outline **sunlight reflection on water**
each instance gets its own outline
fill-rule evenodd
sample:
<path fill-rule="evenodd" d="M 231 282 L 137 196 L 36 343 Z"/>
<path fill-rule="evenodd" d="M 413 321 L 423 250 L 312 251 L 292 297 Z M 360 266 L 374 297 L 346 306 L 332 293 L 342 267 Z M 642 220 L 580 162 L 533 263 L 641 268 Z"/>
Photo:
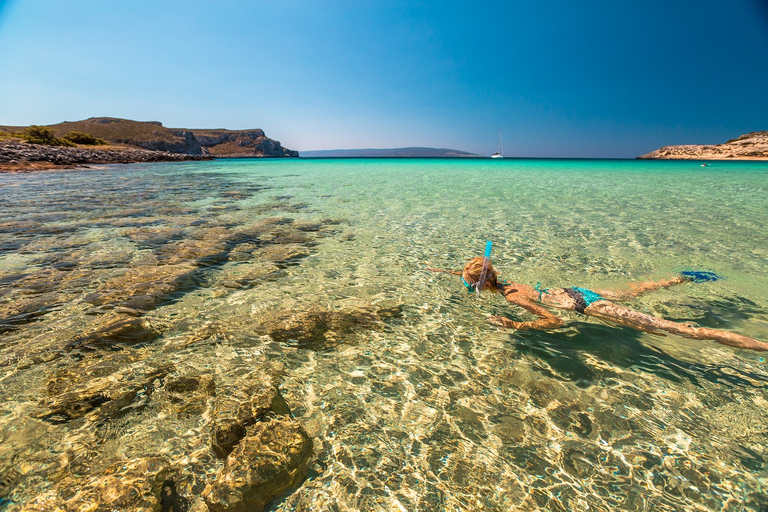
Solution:
<path fill-rule="evenodd" d="M 251 368 L 268 368 L 280 381 L 280 392 L 315 444 L 308 478 L 297 490 L 271 503 L 270 510 L 499 510 L 541 508 L 551 510 L 736 510 L 765 507 L 768 408 L 764 357 L 707 342 L 639 333 L 565 311 L 568 326 L 549 332 L 504 332 L 486 323 L 489 314 L 529 318 L 497 297 L 468 294 L 454 276 L 424 272 L 425 265 L 456 269 L 493 239 L 493 262 L 506 278 L 547 286 L 620 287 L 631 281 L 666 277 L 686 267 L 716 270 L 725 280 L 658 291 L 629 302 L 631 308 L 768 340 L 768 209 L 768 166 L 727 162 L 701 171 L 695 163 L 615 161 L 290 160 L 138 165 L 93 170 L 0 176 L 0 281 L 2 316 L 0 335 L 0 429 L 2 462 L 16 471 L 4 490 L 12 509 L 66 476 L 88 474 L 124 458 L 160 455 L 179 468 L 179 492 L 195 498 L 222 463 L 207 455 L 208 419 L 205 402 L 185 405 L 181 414 L 172 392 L 151 380 L 151 372 L 170 364 L 176 373 L 210 373 L 218 386 L 244 387 Z M 129 409 L 106 419 L 41 417 L 41 405 L 65 379 L 119 381 L 125 375 L 150 375 Z M 321 310 L 327 315 L 354 310 L 358 324 L 350 328 L 341 321 L 309 341 L 264 334 L 258 323 L 275 315 Z M 84 337 L 114 313 L 130 320 L 131 344 Z"/>

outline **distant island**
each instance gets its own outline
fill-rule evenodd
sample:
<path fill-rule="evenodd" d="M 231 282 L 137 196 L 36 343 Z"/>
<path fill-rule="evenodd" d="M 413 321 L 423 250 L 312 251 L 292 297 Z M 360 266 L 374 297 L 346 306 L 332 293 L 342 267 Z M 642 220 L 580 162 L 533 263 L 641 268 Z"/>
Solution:
<path fill-rule="evenodd" d="M 745 134 L 719 145 L 684 145 L 666 146 L 636 158 L 640 159 L 685 159 L 708 160 L 740 159 L 745 160 L 768 160 L 768 131 L 761 131 Z"/>
<path fill-rule="evenodd" d="M 480 158 L 480 155 L 453 149 L 441 148 L 415 147 L 406 147 L 404 148 L 378 149 L 369 148 L 367 149 L 346 149 L 326 150 L 302 151 L 300 156 L 310 158 L 358 158 L 362 157 L 375 158 Z"/>

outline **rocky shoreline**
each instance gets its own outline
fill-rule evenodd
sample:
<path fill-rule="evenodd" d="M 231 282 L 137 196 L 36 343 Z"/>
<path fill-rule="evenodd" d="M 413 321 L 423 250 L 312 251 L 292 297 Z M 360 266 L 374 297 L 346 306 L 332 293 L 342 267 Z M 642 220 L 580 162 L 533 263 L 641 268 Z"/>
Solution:
<path fill-rule="evenodd" d="M 299 152 L 281 146 L 280 142 L 268 137 L 262 129 L 248 129 L 244 130 L 168 128 L 158 121 L 143 121 L 106 117 L 96 117 L 80 121 L 66 122 L 36 128 L 46 130 L 52 135 L 59 138 L 65 138 L 70 134 L 81 134 L 105 141 L 115 148 L 146 150 L 157 152 L 202 157 L 225 158 L 256 158 L 299 157 Z M 20 136 L 33 127 L 13 126 L 0 126 L 0 136 Z M 132 161 L 173 161 L 155 154 L 125 155 L 125 158 L 138 158 Z M 91 163 L 117 163 L 97 161 Z"/>
<path fill-rule="evenodd" d="M 78 147 L 62 147 L 33 144 L 17 140 L 0 140 L 0 172 L 27 172 L 40 170 L 79 167 L 87 166 L 91 164 L 106 164 L 152 162 L 165 162 L 214 159 L 210 156 L 184 154 L 116 146 L 96 147 L 92 148 Z"/>
<path fill-rule="evenodd" d="M 711 145 L 684 145 L 666 146 L 638 157 L 638 159 L 682 159 L 705 160 L 768 160 L 768 131 L 762 131 L 742 135 L 723 144 Z"/>

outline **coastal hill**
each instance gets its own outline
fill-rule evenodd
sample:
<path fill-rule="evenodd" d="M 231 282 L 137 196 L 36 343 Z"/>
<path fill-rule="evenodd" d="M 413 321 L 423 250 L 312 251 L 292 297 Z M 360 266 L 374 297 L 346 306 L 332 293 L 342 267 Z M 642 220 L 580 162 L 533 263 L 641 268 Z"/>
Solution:
<path fill-rule="evenodd" d="M 168 128 L 155 121 L 146 122 L 106 117 L 97 117 L 79 121 L 47 125 L 59 138 L 70 132 L 82 132 L 105 140 L 110 143 L 163 152 L 224 158 L 283 157 L 299 157 L 298 152 L 282 147 L 279 142 L 267 137 L 262 129 L 240 130 Z M 0 132 L 20 133 L 27 127 L 0 126 Z"/>
<path fill-rule="evenodd" d="M 768 130 L 746 134 L 719 145 L 688 145 L 666 146 L 638 157 L 640 159 L 685 159 L 708 160 L 734 159 L 753 160 L 761 160 L 768 159 Z"/>
<path fill-rule="evenodd" d="M 380 149 L 344 149 L 328 150 L 302 151 L 301 156 L 313 158 L 349 158 L 362 157 L 419 158 L 454 158 L 458 157 L 465 158 L 478 158 L 479 155 L 453 149 L 441 148 L 413 147 L 408 147 L 404 148 Z"/>

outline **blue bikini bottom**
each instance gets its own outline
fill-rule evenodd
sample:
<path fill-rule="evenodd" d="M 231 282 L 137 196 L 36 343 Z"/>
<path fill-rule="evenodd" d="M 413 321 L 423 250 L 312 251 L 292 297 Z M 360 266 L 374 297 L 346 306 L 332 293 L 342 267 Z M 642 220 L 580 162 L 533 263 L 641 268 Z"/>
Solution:
<path fill-rule="evenodd" d="M 573 287 L 563 289 L 574 301 L 575 305 L 574 309 L 578 312 L 584 314 L 586 308 L 593 303 L 600 300 L 604 300 L 604 298 L 597 293 L 585 288 Z"/>

